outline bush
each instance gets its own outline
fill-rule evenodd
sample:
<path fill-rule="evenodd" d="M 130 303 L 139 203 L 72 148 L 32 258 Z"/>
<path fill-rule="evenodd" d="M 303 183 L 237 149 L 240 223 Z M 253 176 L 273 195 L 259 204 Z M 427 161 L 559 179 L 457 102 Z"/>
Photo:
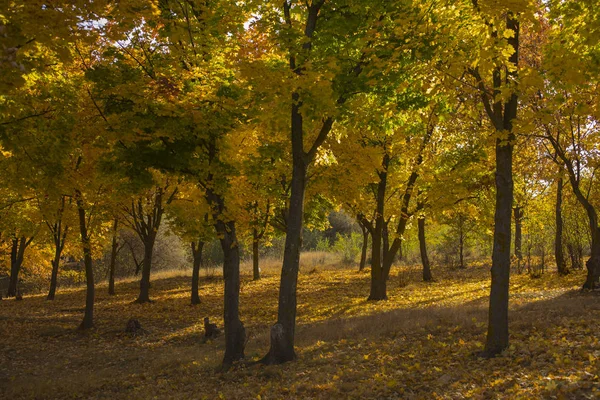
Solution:
<path fill-rule="evenodd" d="M 349 264 L 354 263 L 357 257 L 360 253 L 362 248 L 362 235 L 356 232 L 349 235 L 344 235 L 336 234 L 336 241 L 333 247 L 334 251 L 342 256 L 342 262 Z"/>
<path fill-rule="evenodd" d="M 322 238 L 317 239 L 315 250 L 318 252 L 326 252 L 330 251 L 331 247 L 329 240 L 325 237 L 320 237 Z"/>

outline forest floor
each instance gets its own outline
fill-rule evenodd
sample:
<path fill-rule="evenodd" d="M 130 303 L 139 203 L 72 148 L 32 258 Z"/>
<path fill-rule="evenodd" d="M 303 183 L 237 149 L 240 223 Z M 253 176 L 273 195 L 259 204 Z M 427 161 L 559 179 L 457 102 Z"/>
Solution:
<path fill-rule="evenodd" d="M 536 280 L 524 274 L 511 276 L 510 324 L 511 346 L 502 356 L 487 360 L 476 357 L 486 336 L 489 269 L 483 265 L 462 270 L 433 270 L 437 281 L 431 284 L 421 283 L 418 268 L 396 268 L 389 279 L 388 301 L 368 302 L 369 273 L 332 265 L 324 267 L 301 268 L 298 287 L 297 361 L 280 366 L 264 366 L 241 363 L 226 373 L 218 369 L 224 350 L 223 337 L 203 344 L 203 316 L 222 324 L 222 280 L 205 276 L 201 282 L 201 305 L 190 306 L 189 277 L 163 273 L 153 276 L 150 304 L 134 305 L 139 283 L 132 281 L 118 283 L 116 296 L 107 296 L 105 285 L 98 285 L 94 330 L 84 333 L 75 329 L 83 317 L 84 289 L 61 289 L 52 303 L 42 295 L 25 296 L 24 301 L 4 300 L 0 301 L 0 399 L 39 398 L 145 399 L 149 398 L 200 399 L 326 399 L 349 398 L 427 399 L 498 398 L 591 399 L 600 397 L 600 295 L 578 290 L 585 277 L 582 270 L 562 278 L 551 272 Z M 274 269 L 257 282 L 245 273 L 241 280 L 241 318 L 249 334 L 246 352 L 248 360 L 257 360 L 268 350 L 268 328 L 276 319 L 279 276 Z M 148 333 L 135 336 L 123 332 L 129 318 L 137 318 Z"/>

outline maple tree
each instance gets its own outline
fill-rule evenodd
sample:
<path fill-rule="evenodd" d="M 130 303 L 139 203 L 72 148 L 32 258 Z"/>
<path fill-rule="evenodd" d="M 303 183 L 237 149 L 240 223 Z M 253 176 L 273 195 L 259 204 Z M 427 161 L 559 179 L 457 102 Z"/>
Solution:
<path fill-rule="evenodd" d="M 236 380 L 244 374 L 238 364 L 250 353 L 254 368 L 270 372 L 301 355 L 311 361 L 289 367 L 294 372 L 317 366 L 315 353 L 348 367 L 354 377 L 326 370 L 327 382 L 306 371 L 324 393 L 305 393 L 296 382 L 278 392 L 305 398 L 336 395 L 457 397 L 446 391 L 452 372 L 430 367 L 464 359 L 468 350 L 490 360 L 468 361 L 469 366 L 499 365 L 514 356 L 513 363 L 565 339 L 586 350 L 558 354 L 555 362 L 587 386 L 542 386 L 545 364 L 532 383 L 519 383 L 533 396 L 591 393 L 589 372 L 597 363 L 591 326 L 566 318 L 548 340 L 528 350 L 523 318 L 509 330 L 509 310 L 539 311 L 553 302 L 576 302 L 568 293 L 581 278 L 584 290 L 597 290 L 600 278 L 599 96 L 600 18 L 598 1 L 523 2 L 406 0 L 212 1 L 189 0 L 73 1 L 0 1 L 0 283 L 7 296 L 35 304 L 36 310 L 7 301 L 9 312 L 35 315 L 12 322 L 30 339 L 41 335 L 29 322 L 60 315 L 55 302 L 86 303 L 81 329 L 113 327 L 123 314 L 133 314 L 132 325 L 165 350 L 183 336 L 198 336 L 200 313 L 206 313 L 206 344 Z M 404 334 L 397 319 L 420 320 L 409 309 L 448 306 L 452 315 L 465 303 L 477 305 L 476 315 L 488 299 L 486 345 L 477 345 L 478 321 L 464 338 L 449 324 L 436 328 L 429 319 Z M 363 319 L 374 330 L 404 337 L 416 350 L 397 351 L 396 336 L 376 350 L 375 340 L 360 341 L 341 325 Z M 163 302 L 164 309 L 127 304 L 134 285 L 116 280 L 134 271 L 118 254 L 126 245 L 141 276 L 136 303 Z M 162 242 L 182 255 L 165 261 L 190 273 L 170 282 L 157 267 L 165 252 L 156 245 Z M 264 396 L 267 377 L 257 377 L 244 389 L 223 388 L 226 397 Z M 386 383 L 363 393 L 351 383 L 364 378 L 353 367 L 384 368 L 373 379 Z M 202 275 L 210 251 L 218 248 L 223 280 L 216 283 Z M 422 361 L 435 389 L 410 389 L 402 379 L 416 377 Z M 454 386 L 463 396 L 490 397 L 490 392 L 466 387 L 465 378 Z M 68 275 L 85 279 L 85 291 L 63 287 Z M 37 292 L 48 288 L 47 305 L 41 306 Z M 347 354 L 362 347 L 370 350 L 356 359 Z M 91 336 L 112 351 L 116 348 L 103 337 Z M 482 278 L 491 256 L 491 281 Z M 477 372 L 471 380 L 481 383 L 489 374 Z M 96 290 L 106 272 L 107 290 Z M 96 321 L 93 311 L 100 306 L 104 314 Z M 495 375 L 490 387 L 505 385 Z M 214 337 L 223 323 L 224 340 Z M 153 322 L 147 332 L 138 320 Z M 567 368 L 569 355 L 578 361 Z M 10 327 L 2 332 L 16 338 Z"/>

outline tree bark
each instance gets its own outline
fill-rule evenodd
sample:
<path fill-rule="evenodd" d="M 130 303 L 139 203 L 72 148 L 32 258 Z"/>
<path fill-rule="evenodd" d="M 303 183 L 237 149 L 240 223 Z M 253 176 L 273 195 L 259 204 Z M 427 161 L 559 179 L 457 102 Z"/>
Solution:
<path fill-rule="evenodd" d="M 561 176 L 557 181 L 557 192 L 555 212 L 556 222 L 555 242 L 554 243 L 555 257 L 558 275 L 567 275 L 569 271 L 566 264 L 563 251 L 563 230 L 562 207 L 562 198 L 563 180 Z"/>
<path fill-rule="evenodd" d="M 252 257 L 253 261 L 253 280 L 260 280 L 259 255 L 259 236 L 258 231 L 255 227 L 253 230 Z"/>
<path fill-rule="evenodd" d="M 111 254 L 109 268 L 109 274 L 108 295 L 115 295 L 115 273 L 116 261 L 118 249 L 118 218 L 115 218 L 113 224 L 112 235 L 112 239 Z"/>
<path fill-rule="evenodd" d="M 463 269 L 466 268 L 464 261 L 464 243 L 465 239 L 464 222 L 464 216 L 461 214 L 459 214 L 459 268 Z"/>
<path fill-rule="evenodd" d="M 503 104 L 498 98 L 494 97 L 493 110 L 490 106 L 488 95 L 483 94 L 486 108 L 499 136 L 496 140 L 495 148 L 496 156 L 496 172 L 495 176 L 496 196 L 496 207 L 494 219 L 494 240 L 491 273 L 491 286 L 489 308 L 489 317 L 487 337 L 483 355 L 487 357 L 495 356 L 508 347 L 509 338 L 508 323 L 511 235 L 511 220 L 513 197 L 513 149 L 515 137 L 513 130 L 513 121 L 517 118 L 518 99 L 517 94 L 513 92 L 509 100 Z M 506 18 L 506 27 L 514 32 L 514 36 L 508 39 L 508 44 L 513 47 L 514 52 L 508 60 L 516 68 L 518 64 L 519 44 L 519 24 L 510 11 Z M 498 95 L 502 86 L 502 77 L 500 67 L 493 71 L 494 95 Z M 504 84 L 508 84 L 509 77 L 516 77 L 516 70 L 509 72 Z"/>
<path fill-rule="evenodd" d="M 78 189 L 76 192 L 76 200 L 78 211 L 81 240 L 83 250 L 86 279 L 86 302 L 84 316 L 83 320 L 79 327 L 79 329 L 85 330 L 93 327 L 94 297 L 95 293 L 92 258 L 90 238 L 89 238 L 86 218 L 86 214 L 81 193 Z"/>
<path fill-rule="evenodd" d="M 11 266 L 8 291 L 7 297 L 15 297 L 18 292 L 18 276 L 22 266 L 25 251 L 33 239 L 33 236 L 29 239 L 23 236 L 19 238 L 14 237 L 12 241 L 11 252 Z"/>
<path fill-rule="evenodd" d="M 235 221 L 224 221 L 225 203 L 224 198 L 209 187 L 206 191 L 206 199 L 212 210 L 215 229 L 219 238 L 224 257 L 223 268 L 224 286 L 224 314 L 225 352 L 222 364 L 226 369 L 234 362 L 244 358 L 244 350 L 246 342 L 246 335 L 244 326 L 239 317 L 240 265 L 239 243 L 237 239 Z M 216 157 L 216 150 L 213 144 L 211 148 L 211 158 Z M 212 182 L 212 174 L 207 181 Z"/>
<path fill-rule="evenodd" d="M 418 237 L 419 241 L 420 253 L 423 269 L 423 282 L 429 282 L 433 281 L 433 277 L 431 271 L 430 264 L 427 252 L 426 244 L 425 227 L 425 216 L 418 217 Z"/>
<path fill-rule="evenodd" d="M 369 233 L 368 229 L 361 223 L 360 224 L 363 236 L 363 240 L 361 252 L 361 257 L 359 267 L 359 271 L 363 271 L 366 264 L 367 253 L 368 249 Z"/>
<path fill-rule="evenodd" d="M 523 210 L 521 206 L 515 206 L 514 209 L 515 233 L 515 240 L 514 253 L 517 260 L 517 270 L 520 274 L 522 267 L 521 265 L 523 257 L 522 252 L 522 228 Z"/>
<path fill-rule="evenodd" d="M 384 234 L 385 222 L 384 218 L 385 204 L 385 198 L 387 186 L 387 176 L 390 160 L 389 153 L 385 152 L 382 162 L 382 170 L 378 172 L 379 180 L 376 197 L 375 227 L 372 233 L 371 281 L 370 292 L 368 300 L 375 301 L 387 299 L 387 281 L 382 264 L 384 243 Z"/>
<path fill-rule="evenodd" d="M 140 293 L 138 297 L 135 302 L 140 304 L 144 303 L 151 302 L 149 295 L 150 284 L 150 280 L 152 261 L 153 251 L 153 247 L 155 243 L 156 236 L 156 232 L 151 232 L 145 237 L 144 244 L 144 256 L 142 270 L 142 276 L 140 282 Z"/>
<path fill-rule="evenodd" d="M 191 304 L 194 305 L 200 304 L 201 302 L 198 291 L 199 291 L 199 275 L 202 259 L 202 252 L 204 244 L 203 240 L 198 240 L 198 243 L 192 242 L 191 246 L 193 258 L 193 269 L 192 273 L 191 294 Z"/>

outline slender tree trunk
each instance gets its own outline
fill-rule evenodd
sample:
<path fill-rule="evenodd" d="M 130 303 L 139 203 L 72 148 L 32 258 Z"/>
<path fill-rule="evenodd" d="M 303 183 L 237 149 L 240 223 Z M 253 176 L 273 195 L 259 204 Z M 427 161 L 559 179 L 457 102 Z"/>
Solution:
<path fill-rule="evenodd" d="M 557 271 L 559 275 L 567 275 L 569 271 L 568 271 L 565 260 L 563 250 L 563 243 L 562 239 L 563 235 L 562 203 L 562 195 L 563 181 L 562 177 L 557 180 L 557 188 L 556 207 L 555 212 L 556 220 L 556 224 L 555 241 L 554 246 Z"/>
<path fill-rule="evenodd" d="M 192 283 L 191 286 L 191 304 L 194 305 L 200 304 L 201 302 L 199 295 L 199 276 L 200 268 L 202 260 L 202 253 L 204 242 L 199 240 L 197 244 L 193 242 L 191 244 L 193 259 Z"/>
<path fill-rule="evenodd" d="M 366 264 L 367 253 L 368 249 L 369 233 L 368 229 L 361 224 L 361 227 L 363 236 L 363 240 L 361 252 L 361 256 L 359 268 L 359 271 L 363 271 Z"/>
<path fill-rule="evenodd" d="M 118 220 L 119 219 L 115 218 L 113 223 L 112 236 L 112 241 L 110 262 L 109 269 L 109 274 L 108 295 L 115 295 L 115 273 L 116 261 L 118 249 Z"/>
<path fill-rule="evenodd" d="M 47 300 L 54 300 L 57 284 L 57 278 L 60 261 L 61 254 L 62 252 L 62 248 L 55 248 L 55 254 L 54 258 L 51 263 L 52 265 L 51 279 L 49 291 L 47 298 Z"/>
<path fill-rule="evenodd" d="M 258 231 L 255 227 L 253 230 L 252 256 L 253 260 L 253 280 L 256 280 L 255 281 L 260 279 L 259 258 L 259 236 Z"/>
<path fill-rule="evenodd" d="M 463 216 L 459 214 L 459 268 L 463 269 L 466 267 L 464 261 L 464 223 Z"/>
<path fill-rule="evenodd" d="M 426 245 L 425 226 L 425 217 L 423 216 L 418 219 L 418 235 L 420 251 L 421 258 L 423 269 L 423 281 L 428 282 L 433 281 Z"/>
<path fill-rule="evenodd" d="M 389 220 L 384 222 L 382 234 L 382 260 L 386 260 L 388 256 L 390 250 L 389 233 Z M 389 280 L 389 275 L 391 268 L 383 268 L 383 273 L 385 281 Z M 398 249 L 399 258 L 403 257 L 402 256 L 402 250 L 400 245 Z"/>
<path fill-rule="evenodd" d="M 523 212 L 522 207 L 518 206 L 514 208 L 515 233 L 515 240 L 514 253 L 517 260 L 517 270 L 520 274 L 522 266 L 521 265 L 523 257 L 522 252 L 522 224 Z"/>
<path fill-rule="evenodd" d="M 91 247 L 90 239 L 88 235 L 86 220 L 86 216 L 81 193 L 76 190 L 76 199 L 78 210 L 80 230 L 82 246 L 83 250 L 86 279 L 86 301 L 84 317 L 82 322 L 78 328 L 85 330 L 93 327 L 94 295 L 95 294 Z"/>
<path fill-rule="evenodd" d="M 144 303 L 151 302 L 149 295 L 150 283 L 151 268 L 152 264 L 153 248 L 155 242 L 156 236 L 156 232 L 152 231 L 146 238 L 144 242 L 144 257 L 142 269 L 142 276 L 140 282 L 140 293 L 138 298 L 135 302 L 140 304 Z"/>

